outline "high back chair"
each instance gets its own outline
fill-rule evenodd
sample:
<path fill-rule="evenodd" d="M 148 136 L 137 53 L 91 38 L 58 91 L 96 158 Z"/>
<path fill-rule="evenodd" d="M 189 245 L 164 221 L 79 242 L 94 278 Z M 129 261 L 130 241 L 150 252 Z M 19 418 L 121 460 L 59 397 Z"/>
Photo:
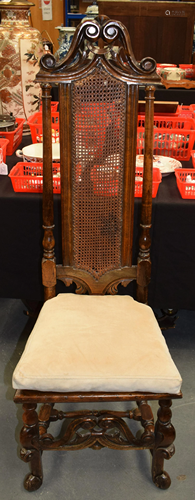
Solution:
<path fill-rule="evenodd" d="M 69 53 L 62 62 L 57 63 L 53 55 L 47 54 L 41 59 L 41 69 L 37 77 L 42 86 L 43 98 L 43 172 L 44 179 L 43 198 L 43 244 L 42 277 L 45 294 L 44 304 L 13 376 L 13 386 L 16 390 L 14 401 L 23 404 L 24 413 L 21 434 L 21 458 L 30 463 L 31 472 L 25 480 L 25 489 L 32 491 L 40 487 L 43 477 L 41 460 L 42 450 L 77 450 L 89 447 L 97 450 L 106 447 L 113 449 L 149 449 L 152 455 L 152 477 L 155 485 L 166 490 L 170 485 L 170 478 L 163 468 L 164 459 L 173 456 L 175 432 L 171 422 L 171 399 L 181 397 L 181 377 L 171 357 L 153 312 L 147 304 L 147 289 L 150 279 L 150 235 L 152 204 L 153 109 L 155 85 L 160 81 L 155 71 L 155 61 L 149 57 L 137 63 L 133 55 L 128 32 L 122 24 L 102 16 L 93 21 L 87 20 L 78 25 Z M 144 168 L 138 264 L 133 266 L 132 259 L 138 94 L 140 84 L 146 88 Z M 62 262 L 56 264 L 54 250 L 53 185 L 56 175 L 52 157 L 51 84 L 58 84 L 59 96 L 59 113 L 61 200 Z M 135 409 L 116 411 L 105 409 L 101 411 L 76 409 L 72 411 L 54 409 L 54 403 L 136 402 Z M 137 301 L 127 295 L 117 295 L 118 284 L 125 286 L 132 280 L 137 280 Z M 61 437 L 55 437 L 48 431 L 49 423 L 59 420 L 67 420 L 66 429 Z M 74 282 L 76 286 L 76 293 L 61 293 L 56 296 L 56 279 L 62 280 L 67 287 Z M 140 422 L 144 430 L 139 438 L 133 435 L 129 425 L 130 418 Z M 148 400 L 158 400 L 160 405 L 156 425 Z M 36 406 L 43 403 L 38 414 Z"/>

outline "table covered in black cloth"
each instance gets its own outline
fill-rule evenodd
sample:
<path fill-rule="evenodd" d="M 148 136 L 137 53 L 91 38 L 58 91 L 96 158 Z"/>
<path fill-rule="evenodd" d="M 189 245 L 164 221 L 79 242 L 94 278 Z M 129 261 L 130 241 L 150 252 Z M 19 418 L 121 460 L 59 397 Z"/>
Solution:
<path fill-rule="evenodd" d="M 151 252 L 152 266 L 152 277 L 149 289 L 149 303 L 153 308 L 195 309 L 195 200 L 183 200 L 177 188 L 174 173 L 163 178 L 157 196 L 153 201 L 152 248 Z M 43 299 L 43 292 L 41 281 L 42 233 L 42 194 L 26 193 L 14 193 L 9 176 L 0 175 L 0 236 L 1 240 L 0 249 L 0 296 L 8 298 L 18 298 L 38 301 Z M 60 262 L 60 196 L 55 194 L 54 198 L 56 251 L 57 262 Z M 140 212 L 140 199 L 135 197 L 135 229 L 134 252 L 135 256 L 138 243 L 138 219 Z M 135 293 L 135 286 L 131 284 L 126 288 L 120 287 L 119 293 Z M 11 157 L 7 157 L 9 171 L 18 160 L 15 154 Z M 69 291 L 62 282 L 58 284 L 58 291 Z M 30 142 L 30 137 L 25 137 L 22 142 L 21 147 Z M 191 162 L 184 162 L 183 166 L 191 166 Z"/>

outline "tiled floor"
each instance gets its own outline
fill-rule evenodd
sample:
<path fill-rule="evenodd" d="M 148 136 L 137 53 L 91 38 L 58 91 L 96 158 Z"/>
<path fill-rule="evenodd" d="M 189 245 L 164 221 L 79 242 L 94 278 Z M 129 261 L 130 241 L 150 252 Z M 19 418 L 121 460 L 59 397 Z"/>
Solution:
<path fill-rule="evenodd" d="M 12 400 L 14 392 L 11 386 L 11 379 L 13 370 L 19 358 L 33 323 L 23 314 L 24 306 L 20 300 L 10 299 L 0 299 L 0 399 L 1 403 L 0 408 L 1 423 L 0 432 L 0 500 L 21 500 L 30 498 L 78 500 L 128 500 L 154 500 L 158 499 L 169 500 L 195 500 L 195 311 L 179 311 L 175 330 L 166 331 L 165 336 L 172 355 L 183 377 L 183 399 L 173 402 L 173 423 L 177 431 L 176 444 L 176 452 L 173 458 L 165 463 L 165 468 L 171 476 L 172 484 L 169 490 L 164 491 L 156 489 L 150 477 L 151 459 L 149 451 L 115 451 L 104 449 L 98 452 L 88 449 L 83 451 L 69 452 L 44 452 L 43 457 L 44 479 L 42 487 L 37 492 L 31 493 L 26 492 L 23 487 L 23 479 L 28 471 L 28 464 L 23 463 L 19 458 L 19 433 L 22 423 L 22 410 L 20 406 L 16 407 Z M 124 407 L 129 408 L 128 402 Z M 153 403 L 153 410 L 157 409 Z"/>

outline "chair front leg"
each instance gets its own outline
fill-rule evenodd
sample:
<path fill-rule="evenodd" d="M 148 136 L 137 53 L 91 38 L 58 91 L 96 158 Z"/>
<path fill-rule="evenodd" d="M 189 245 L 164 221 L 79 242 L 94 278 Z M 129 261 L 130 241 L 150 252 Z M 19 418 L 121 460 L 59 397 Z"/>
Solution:
<path fill-rule="evenodd" d="M 173 442 L 175 438 L 175 429 L 171 423 L 171 419 L 172 413 L 170 408 L 172 404 L 172 400 L 168 399 L 159 401 L 160 407 L 158 411 L 158 418 L 155 427 L 155 446 L 153 450 L 152 473 L 153 482 L 154 482 L 156 486 L 162 489 L 168 489 L 171 483 L 171 480 L 168 473 L 163 469 L 164 463 L 164 459 L 170 459 L 175 452 L 175 448 Z"/>
<path fill-rule="evenodd" d="M 43 478 L 42 468 L 41 451 L 38 444 L 39 436 L 38 415 L 36 411 L 37 404 L 24 404 L 23 407 L 24 412 L 23 417 L 24 426 L 23 427 L 20 434 L 20 440 L 22 447 L 20 454 L 22 460 L 30 463 L 31 471 L 25 479 L 24 484 L 25 489 L 29 491 L 35 491 L 41 486 Z"/>

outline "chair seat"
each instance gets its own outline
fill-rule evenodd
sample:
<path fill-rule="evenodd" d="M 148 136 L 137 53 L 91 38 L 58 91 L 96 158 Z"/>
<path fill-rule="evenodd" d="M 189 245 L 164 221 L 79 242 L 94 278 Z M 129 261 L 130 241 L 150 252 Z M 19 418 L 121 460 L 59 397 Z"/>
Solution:
<path fill-rule="evenodd" d="M 45 303 L 26 345 L 25 350 L 13 374 L 13 388 L 20 389 L 60 392 L 89 391 L 134 391 L 177 394 L 180 390 L 181 384 L 181 377 L 171 357 L 165 341 L 152 310 L 149 306 L 139 303 L 129 296 L 97 296 L 66 294 L 60 294 Z"/>

